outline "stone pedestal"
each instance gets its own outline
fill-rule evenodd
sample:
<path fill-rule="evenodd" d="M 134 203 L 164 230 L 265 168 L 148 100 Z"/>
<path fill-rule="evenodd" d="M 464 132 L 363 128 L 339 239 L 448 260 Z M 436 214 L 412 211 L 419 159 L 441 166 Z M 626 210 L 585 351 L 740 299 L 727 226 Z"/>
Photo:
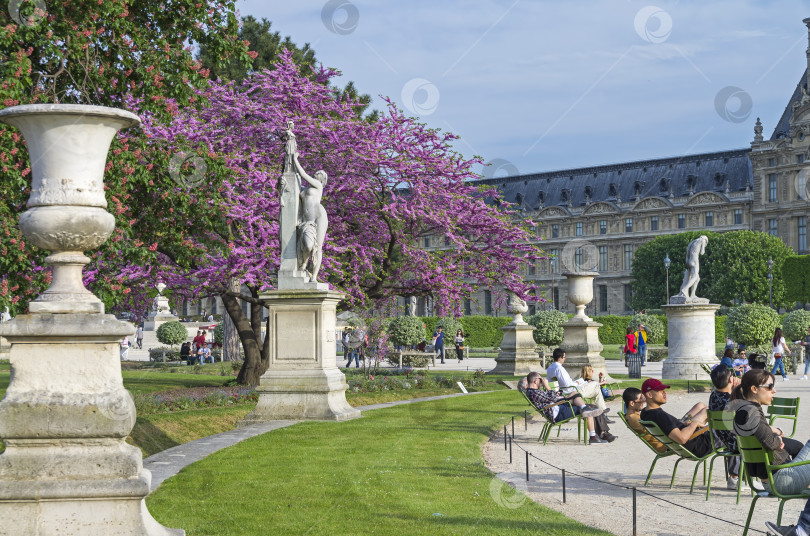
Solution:
<path fill-rule="evenodd" d="M 135 423 L 135 408 L 131 396 L 124 388 L 120 369 L 119 346 L 121 338 L 134 332 L 131 324 L 116 320 L 113 315 L 91 314 L 33 314 L 19 316 L 0 327 L 0 333 L 12 343 L 10 360 L 12 380 L 0 405 L 0 435 L 7 447 L 0 460 L 0 535 L 88 535 L 105 534 L 166 536 L 185 532 L 167 529 L 156 522 L 146 509 L 144 498 L 149 494 L 151 474 L 142 468 L 142 456 L 139 449 L 124 442 Z"/>
<path fill-rule="evenodd" d="M 487 373 L 492 374 L 517 375 L 525 375 L 533 371 L 542 373 L 546 372 L 542 366 L 542 362 L 536 349 L 537 345 L 533 337 L 534 327 L 523 321 L 522 317 L 501 328 L 504 333 L 499 354 L 495 359 L 496 367 Z"/>
<path fill-rule="evenodd" d="M 689 303 L 685 304 L 671 304 L 662 306 L 667 316 L 668 328 L 668 356 L 663 362 L 662 379 L 708 379 L 708 376 L 700 366 L 701 363 L 711 365 L 719 363 L 715 353 L 715 313 L 720 306 L 716 304 L 704 303 Z"/>
<path fill-rule="evenodd" d="M 169 313 L 157 314 L 156 315 L 153 311 L 144 322 L 144 331 L 155 331 L 164 323 L 174 321 L 179 321 L 178 317 Z"/>
<path fill-rule="evenodd" d="M 564 367 L 572 378 L 580 377 L 582 366 L 592 365 L 596 376 L 601 372 L 606 376 L 608 376 L 605 361 L 601 354 L 604 348 L 599 339 L 598 330 L 602 325 L 588 318 L 585 319 L 574 317 L 563 325 L 564 337 L 561 346 L 566 352 Z"/>
<path fill-rule="evenodd" d="M 359 417 L 361 413 L 349 405 L 344 395 L 348 387 L 344 374 L 336 367 L 335 346 L 336 306 L 344 294 L 327 290 L 302 290 L 271 290 L 260 296 L 269 308 L 269 336 L 272 340 L 269 352 L 270 368 L 262 375 L 258 389 L 259 399 L 256 408 L 239 423 L 244 425 L 275 420 L 297 420 L 304 419 L 327 420 L 346 420 Z"/>

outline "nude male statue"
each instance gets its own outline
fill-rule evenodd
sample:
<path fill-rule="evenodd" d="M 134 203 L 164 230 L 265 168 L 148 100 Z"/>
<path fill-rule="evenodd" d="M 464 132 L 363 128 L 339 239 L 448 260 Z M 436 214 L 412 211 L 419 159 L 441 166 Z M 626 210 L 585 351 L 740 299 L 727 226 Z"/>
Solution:
<path fill-rule="evenodd" d="M 700 279 L 699 274 L 699 256 L 705 253 L 705 249 L 709 239 L 703 235 L 689 243 L 687 247 L 686 264 L 686 268 L 680 291 L 677 295 L 689 299 L 696 299 L 696 290 Z"/>
<path fill-rule="evenodd" d="M 321 203 L 324 188 L 327 182 L 327 174 L 322 170 L 317 171 L 314 177 L 307 174 L 301 166 L 296 151 L 293 158 L 298 177 L 300 191 L 299 220 L 297 228 L 297 244 L 296 248 L 298 264 L 298 269 L 307 272 L 309 282 L 317 282 L 317 277 L 321 266 L 322 256 L 322 249 L 328 224 L 327 212 Z M 311 258 L 313 270 L 309 273 L 306 268 Z M 303 184 L 302 180 L 308 182 L 308 187 Z"/>

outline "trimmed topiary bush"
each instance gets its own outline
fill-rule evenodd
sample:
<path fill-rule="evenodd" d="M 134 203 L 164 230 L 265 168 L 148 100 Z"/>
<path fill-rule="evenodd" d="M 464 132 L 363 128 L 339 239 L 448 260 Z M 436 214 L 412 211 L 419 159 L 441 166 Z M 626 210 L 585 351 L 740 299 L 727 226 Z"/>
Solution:
<path fill-rule="evenodd" d="M 172 346 L 185 342 L 188 338 L 188 333 L 184 325 L 177 321 L 173 321 L 171 322 L 167 322 L 158 327 L 156 335 L 159 342 Z"/>
<path fill-rule="evenodd" d="M 744 304 L 730 310 L 725 323 L 727 335 L 733 339 L 750 347 L 764 346 L 773 336 L 775 329 L 780 326 L 779 316 L 774 310 L 767 306 L 756 304 Z"/>
<path fill-rule="evenodd" d="M 785 338 L 792 341 L 795 340 L 803 340 L 807 335 L 807 330 L 810 325 L 810 311 L 800 309 L 789 312 L 784 316 L 782 325 Z"/>
<path fill-rule="evenodd" d="M 436 325 L 435 327 L 442 326 L 445 336 L 444 338 L 446 347 L 452 346 L 453 342 L 452 341 L 455 336 L 458 329 L 463 329 L 461 322 L 459 320 L 452 317 L 447 316 L 438 318 Z M 427 334 L 428 341 L 432 338 L 433 330 Z"/>
<path fill-rule="evenodd" d="M 425 336 L 425 330 L 423 321 L 419 317 L 403 316 L 392 319 L 389 328 L 389 334 L 390 340 L 394 345 L 403 346 L 413 346 L 423 341 Z"/>
<path fill-rule="evenodd" d="M 639 324 L 643 324 L 645 326 L 647 334 L 647 344 L 663 343 L 664 341 L 665 330 L 664 325 L 657 317 L 651 315 L 638 313 L 631 318 L 626 327 L 630 327 L 635 330 L 637 329 Z"/>
<path fill-rule="evenodd" d="M 537 344 L 544 346 L 557 346 L 561 344 L 563 339 L 564 333 L 563 325 L 567 322 L 568 316 L 565 312 L 557 310 L 550 310 L 546 311 L 540 311 L 526 318 L 526 322 L 536 328 L 533 334 L 534 339 Z"/>
<path fill-rule="evenodd" d="M 224 323 L 219 323 L 214 330 L 214 340 L 216 344 L 222 345 L 224 340 Z"/>

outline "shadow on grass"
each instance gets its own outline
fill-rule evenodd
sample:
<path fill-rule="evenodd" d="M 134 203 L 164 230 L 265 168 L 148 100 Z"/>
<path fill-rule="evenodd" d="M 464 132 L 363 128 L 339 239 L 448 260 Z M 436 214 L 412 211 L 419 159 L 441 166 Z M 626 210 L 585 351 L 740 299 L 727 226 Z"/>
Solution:
<path fill-rule="evenodd" d="M 131 442 L 139 446 L 149 455 L 178 445 L 179 443 L 173 440 L 160 429 L 150 422 L 139 418 L 130 434 Z"/>

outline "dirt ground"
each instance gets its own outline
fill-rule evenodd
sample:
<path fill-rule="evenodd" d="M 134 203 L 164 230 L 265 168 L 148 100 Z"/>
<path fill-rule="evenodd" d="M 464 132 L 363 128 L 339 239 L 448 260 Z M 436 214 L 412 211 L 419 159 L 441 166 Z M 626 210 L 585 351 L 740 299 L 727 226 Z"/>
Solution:
<path fill-rule="evenodd" d="M 611 444 L 585 445 L 576 441 L 576 426 L 564 428 L 559 438 L 554 431 L 545 447 L 537 441 L 543 421 L 537 416 L 525 431 L 523 419 L 515 421 L 515 444 L 513 448 L 513 463 L 509 464 L 509 452 L 505 450 L 502 431 L 485 444 L 483 454 L 487 465 L 499 478 L 525 493 L 533 500 L 590 526 L 601 528 L 619 536 L 633 536 L 632 491 L 624 488 L 637 486 L 637 534 L 653 536 L 710 535 L 741 535 L 744 529 L 701 514 L 706 514 L 744 526 L 751 500 L 750 493 L 742 492 L 740 502 L 736 505 L 736 491 L 727 490 L 721 457 L 715 462 L 710 499 L 705 501 L 706 487 L 702 482 L 702 470 L 698 472 L 694 493 L 688 493 L 695 464 L 686 460 L 680 463 L 674 486 L 670 491 L 669 483 L 675 461 L 672 457 L 659 459 L 648 487 L 642 486 L 654 455 L 623 423 L 615 413 L 621 409 L 621 400 L 609 402 L 612 431 L 619 438 Z M 748 534 L 765 533 L 765 521 L 776 521 L 778 502 L 769 498 L 763 498 L 758 501 Z M 682 415 L 697 402 L 708 402 L 708 393 L 688 393 L 670 392 L 665 409 L 676 416 Z M 798 396 L 810 401 L 810 382 L 793 380 L 785 383 L 778 379 L 777 396 Z M 496 480 L 490 489 L 493 500 L 505 507 L 520 507 L 522 500 Z M 810 407 L 800 404 L 800 419 L 794 438 L 805 443 L 810 435 Z M 790 500 L 785 505 L 782 524 L 795 524 L 804 505 L 803 500 Z M 517 444 L 542 460 L 566 471 L 566 503 L 562 503 L 562 472 L 530 457 L 530 481 L 526 481 L 526 457 Z M 618 487 L 572 475 L 571 472 L 622 486 Z M 788 431 L 793 423 L 776 421 L 775 425 Z M 644 496 L 643 491 L 657 497 Z"/>

